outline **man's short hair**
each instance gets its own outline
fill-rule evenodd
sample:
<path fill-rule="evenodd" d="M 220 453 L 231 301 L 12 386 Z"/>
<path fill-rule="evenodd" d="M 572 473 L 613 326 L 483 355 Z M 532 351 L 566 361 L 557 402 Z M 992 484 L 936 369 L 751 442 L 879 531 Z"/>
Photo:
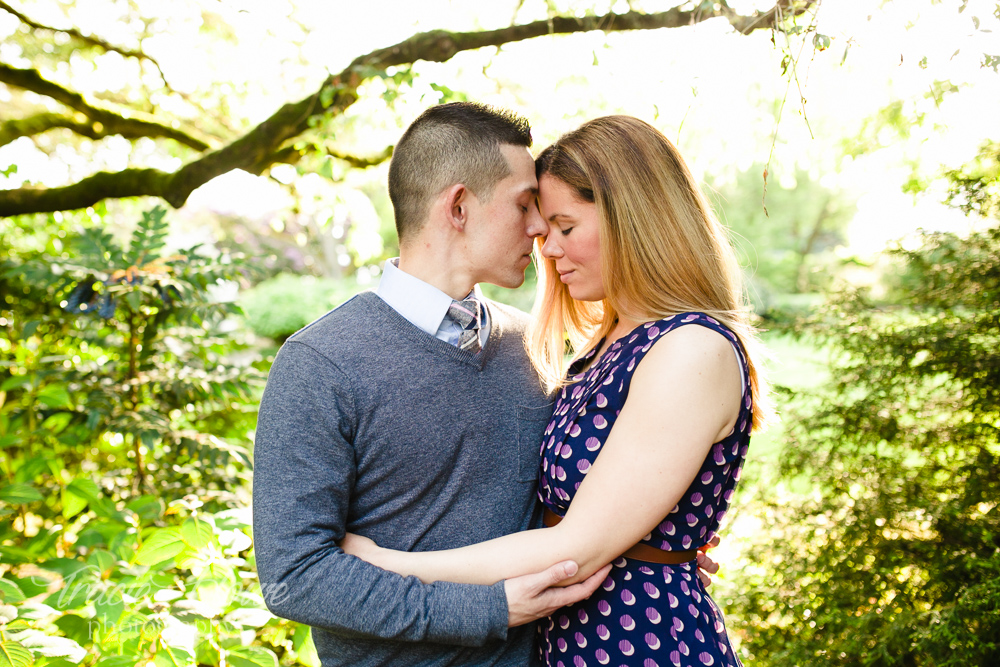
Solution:
<path fill-rule="evenodd" d="M 432 200 L 445 189 L 457 183 L 464 184 L 481 202 L 489 200 L 497 183 L 511 174 L 510 167 L 499 147 L 503 144 L 530 147 L 532 142 L 529 122 L 511 112 L 476 103 L 461 102 L 435 106 L 426 110 L 411 124 L 395 147 L 389 170 L 389 193 L 393 205 L 398 236 L 401 243 L 419 231 L 426 219 Z"/>

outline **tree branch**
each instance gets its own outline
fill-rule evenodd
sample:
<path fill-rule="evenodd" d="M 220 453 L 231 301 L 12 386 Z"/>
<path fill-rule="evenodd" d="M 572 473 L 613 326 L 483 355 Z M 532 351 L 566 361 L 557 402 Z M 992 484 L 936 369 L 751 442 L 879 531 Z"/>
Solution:
<path fill-rule="evenodd" d="M 421 60 L 444 62 L 461 51 L 501 45 L 552 34 L 566 34 L 598 30 L 608 32 L 686 27 L 714 18 L 725 17 L 740 34 L 747 34 L 755 30 L 779 27 L 780 18 L 804 13 L 815 4 L 815 0 L 779 0 L 775 7 L 766 12 L 756 12 L 749 16 L 740 15 L 724 4 L 716 6 L 710 11 L 699 9 L 683 11 L 676 7 L 660 13 L 648 14 L 637 12 L 581 17 L 556 17 L 531 23 L 489 31 L 462 33 L 451 33 L 444 31 L 432 31 L 418 34 L 398 44 L 372 52 L 355 60 L 348 69 L 363 71 L 365 67 L 380 69 Z"/>
<path fill-rule="evenodd" d="M 421 61 L 445 62 L 459 52 L 510 43 L 552 34 L 567 34 L 594 30 L 617 31 L 685 27 L 713 18 L 726 18 L 733 27 L 743 34 L 760 29 L 779 28 L 783 18 L 804 13 L 816 4 L 817 0 L 780 0 L 770 11 L 746 16 L 738 15 L 724 3 L 713 6 L 712 10 L 683 11 L 678 8 L 652 14 L 633 12 L 592 17 L 561 17 L 489 31 L 455 33 L 443 31 L 419 33 L 395 45 L 374 51 L 356 59 L 339 74 L 327 78 L 316 92 L 297 102 L 286 104 L 259 125 L 229 144 L 189 162 L 172 174 L 146 169 L 131 169 L 115 174 L 97 174 L 71 186 L 42 190 L 27 188 L 0 192 L 0 217 L 35 212 L 49 212 L 89 206 L 105 198 L 147 195 L 161 197 L 176 208 L 182 206 L 193 190 L 215 177 L 237 168 L 260 174 L 272 164 L 291 160 L 294 152 L 282 147 L 290 140 L 308 130 L 310 118 L 324 114 L 338 115 L 357 100 L 357 88 L 363 80 L 389 67 Z M 125 185 L 115 186 L 111 181 L 119 177 Z"/>
<path fill-rule="evenodd" d="M 116 172 L 98 172 L 72 185 L 54 188 L 23 188 L 12 190 L 0 191 L 0 217 L 39 212 L 51 212 L 84 208 L 104 199 L 149 195 L 158 196 L 165 190 L 164 184 L 172 174 L 153 169 L 133 169 Z"/>
<path fill-rule="evenodd" d="M 222 125 L 226 126 L 225 119 L 215 116 L 212 110 L 206 109 L 187 93 L 174 89 L 168 81 L 157 59 L 140 49 L 131 49 L 114 45 L 98 37 L 84 34 L 74 28 L 58 28 L 38 23 L 10 6 L 7 2 L 0 0 L 0 8 L 18 18 L 21 22 L 34 30 L 65 34 L 85 45 L 102 49 L 107 52 L 115 52 L 124 56 L 148 62 L 154 66 L 157 71 L 165 89 L 178 96 L 200 112 L 209 115 L 213 115 L 214 119 Z"/>
<path fill-rule="evenodd" d="M 67 35 L 86 45 L 99 48 L 107 52 L 115 52 L 124 56 L 148 61 L 156 68 L 164 82 L 167 81 L 157 60 L 140 50 L 134 50 L 114 45 L 98 37 L 83 34 L 75 28 L 58 28 L 38 23 L 10 6 L 7 2 L 0 0 L 0 9 L 13 15 L 24 24 L 34 29 L 54 33 L 59 32 Z"/>
<path fill-rule="evenodd" d="M 288 146 L 269 155 L 259 163 L 243 168 L 246 172 L 259 176 L 270 167 L 276 164 L 285 164 L 294 165 L 309 154 L 308 150 Z M 353 167 L 362 169 L 378 165 L 388 160 L 392 155 L 394 147 L 390 145 L 380 153 L 369 157 L 361 157 L 345 154 L 332 149 L 326 149 L 327 156 L 347 162 Z"/>
<path fill-rule="evenodd" d="M 46 79 L 35 70 L 16 68 L 0 62 L 0 82 L 39 94 L 53 99 L 83 114 L 101 128 L 95 127 L 95 131 L 105 136 L 111 134 L 121 134 L 128 137 L 159 137 L 168 138 L 202 152 L 212 147 L 207 141 L 190 133 L 160 122 L 139 111 L 131 110 L 115 111 L 90 104 L 78 93 Z"/>
<path fill-rule="evenodd" d="M 150 135 L 146 129 L 122 127 L 115 130 L 107 127 L 100 123 L 93 122 L 81 113 L 72 116 L 56 113 L 45 112 L 15 120 L 0 122 L 0 147 L 12 142 L 17 139 L 24 136 L 33 137 L 44 133 L 52 129 L 63 128 L 71 130 L 75 133 L 95 140 L 108 136 L 119 134 L 129 139 L 136 139 Z"/>
<path fill-rule="evenodd" d="M 328 148 L 327 153 L 330 157 L 347 162 L 353 167 L 361 169 L 379 165 L 390 159 L 393 153 L 394 146 L 389 146 L 380 153 L 376 155 L 368 157 L 361 157 L 345 154 L 334 149 Z"/>

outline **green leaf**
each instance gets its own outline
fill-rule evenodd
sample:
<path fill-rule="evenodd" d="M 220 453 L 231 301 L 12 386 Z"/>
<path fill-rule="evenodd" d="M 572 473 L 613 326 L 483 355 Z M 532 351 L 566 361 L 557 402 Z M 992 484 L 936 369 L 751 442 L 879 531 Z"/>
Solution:
<path fill-rule="evenodd" d="M 19 619 L 14 623 L 20 623 L 22 619 L 26 620 L 37 621 L 47 618 L 54 615 L 58 615 L 58 611 L 46 604 L 35 601 L 27 600 L 19 606 Z M 23 638 L 17 637 L 24 644 Z"/>
<path fill-rule="evenodd" d="M 212 526 L 208 523 L 193 517 L 185 520 L 180 529 L 180 534 L 183 541 L 194 550 L 200 550 L 206 547 L 212 542 L 213 536 Z"/>
<path fill-rule="evenodd" d="M 23 328 L 21 336 L 23 340 L 33 335 L 40 323 L 38 320 L 33 320 L 26 323 Z"/>
<path fill-rule="evenodd" d="M 82 478 L 71 481 L 62 491 L 61 496 L 63 511 L 63 517 L 68 518 L 74 516 L 86 508 L 88 504 L 97 500 L 100 498 L 100 491 L 98 485 L 90 479 Z"/>
<path fill-rule="evenodd" d="M 37 397 L 40 402 L 49 407 L 54 408 L 72 407 L 71 398 L 65 386 L 61 384 L 50 384 L 41 389 L 38 393 Z"/>
<path fill-rule="evenodd" d="M 189 667 L 195 665 L 194 656 L 186 650 L 178 647 L 165 646 L 154 655 L 154 667 Z"/>
<path fill-rule="evenodd" d="M 66 614 L 55 621 L 55 625 L 60 629 L 65 636 L 82 644 L 88 643 L 92 641 L 93 621 L 84 618 L 75 614 Z"/>
<path fill-rule="evenodd" d="M 125 263 L 129 265 L 143 265 L 159 257 L 159 251 L 163 248 L 168 229 L 168 224 L 165 220 L 166 210 L 159 205 L 150 210 L 144 212 L 132 236 L 127 254 L 124 258 Z"/>
<path fill-rule="evenodd" d="M 203 639 L 195 644 L 195 656 L 196 662 L 200 665 L 221 665 L 221 656 L 214 638 L 210 639 Z"/>
<path fill-rule="evenodd" d="M 181 553 L 186 547 L 178 529 L 173 527 L 156 530 L 143 543 L 135 557 L 136 562 L 143 565 L 153 565 L 169 559 Z"/>
<path fill-rule="evenodd" d="M 38 452 L 33 456 L 27 458 L 19 467 L 15 469 L 15 481 L 18 483 L 29 483 L 39 475 L 46 474 L 50 469 L 49 461 L 43 452 Z"/>
<path fill-rule="evenodd" d="M 75 492 L 91 501 L 101 498 L 100 486 L 91 479 L 87 478 L 79 478 L 72 481 L 69 485 Z"/>
<path fill-rule="evenodd" d="M 20 444 L 23 438 L 20 434 L 12 434 L 0 436 L 0 450 L 6 449 L 12 445 Z"/>
<path fill-rule="evenodd" d="M 23 645 L 44 656 L 55 657 L 65 657 L 75 662 L 80 662 L 86 655 L 86 650 L 77 642 L 65 637 L 51 636 L 38 631 L 31 631 L 31 635 L 26 632 L 19 635 Z"/>
<path fill-rule="evenodd" d="M 235 625 L 239 625 L 249 627 L 261 627 L 276 617 L 266 609 L 250 607 L 241 607 L 231 612 L 224 617 L 224 620 Z"/>
<path fill-rule="evenodd" d="M 35 488 L 28 484 L 8 484 L 0 488 L 0 500 L 12 504 L 26 504 L 43 500 L 43 495 Z"/>
<path fill-rule="evenodd" d="M 7 603 L 17 603 L 24 600 L 25 596 L 14 582 L 8 579 L 0 578 L 0 601 Z"/>
<path fill-rule="evenodd" d="M 36 661 L 36 667 L 76 667 L 76 663 L 70 661 L 63 658 L 57 657 L 53 658 L 49 657 L 43 657 Z M 82 641 L 77 643 L 83 643 Z"/>
<path fill-rule="evenodd" d="M 141 523 L 145 524 L 153 522 L 159 519 L 162 515 L 165 509 L 163 501 L 158 496 L 150 495 L 144 495 L 133 500 L 126 505 L 126 509 L 133 511 L 138 515 Z"/>
<path fill-rule="evenodd" d="M 63 588 L 51 594 L 45 599 L 45 603 L 60 611 L 76 610 L 86 606 L 89 600 L 90 592 L 90 588 L 85 579 L 81 581 L 73 581 Z"/>
<path fill-rule="evenodd" d="M 16 388 L 28 383 L 32 380 L 34 376 L 25 374 L 27 375 L 18 375 L 7 378 L 0 386 L 0 391 L 8 391 L 14 388 Z"/>
<path fill-rule="evenodd" d="M 42 429 L 47 430 L 54 434 L 58 434 L 68 426 L 74 415 L 70 412 L 58 412 L 45 419 L 42 423 Z"/>
<path fill-rule="evenodd" d="M 17 641 L 11 640 L 0 641 L 0 667 L 27 667 L 33 663 L 33 657 L 31 652 Z"/>
<path fill-rule="evenodd" d="M 18 587 L 27 599 L 48 591 L 51 581 L 49 578 L 37 575 L 20 578 L 16 582 Z"/>
<path fill-rule="evenodd" d="M 134 667 L 139 656 L 131 655 L 106 655 L 97 662 L 95 667 Z"/>
<path fill-rule="evenodd" d="M 123 525 L 131 525 L 126 514 L 117 510 L 113 503 L 103 498 L 96 498 L 90 501 L 90 508 L 99 517 L 107 519 Z"/>
<path fill-rule="evenodd" d="M 0 605 L 0 627 L 1 627 L 13 621 L 18 617 L 17 608 L 9 604 Z"/>
<path fill-rule="evenodd" d="M 102 549 L 98 549 L 93 551 L 87 559 L 87 564 L 96 570 L 95 575 L 101 579 L 106 579 L 117 564 L 117 561 L 113 555 L 107 551 Z"/>
<path fill-rule="evenodd" d="M 251 646 L 245 647 L 241 646 L 229 651 L 227 655 L 227 662 L 234 667 L 277 667 L 277 658 L 273 652 L 265 648 L 257 646 Z"/>
<path fill-rule="evenodd" d="M 302 624 L 298 624 L 293 634 L 292 643 L 293 650 L 299 651 L 310 637 L 311 632 L 309 626 Z"/>
<path fill-rule="evenodd" d="M 813 37 L 813 45 L 818 51 L 822 51 L 830 47 L 831 43 L 831 38 L 825 34 L 816 33 Z"/>
<path fill-rule="evenodd" d="M 332 160 L 328 158 L 323 160 L 316 171 L 319 175 L 329 180 L 335 181 L 336 179 L 334 172 L 334 164 Z"/>
<path fill-rule="evenodd" d="M 324 109 L 328 108 L 332 103 L 334 95 L 337 92 L 335 87 L 331 86 L 324 86 L 320 92 L 320 103 Z"/>
<path fill-rule="evenodd" d="M 128 528 L 117 531 L 107 548 L 118 561 L 133 562 L 138 544 L 136 531 L 132 528 Z"/>
<path fill-rule="evenodd" d="M 227 578 L 223 577 L 209 576 L 211 577 L 203 577 L 198 580 L 195 591 L 198 600 L 205 603 L 211 607 L 220 611 L 230 603 L 233 593 L 233 582 Z"/>
<path fill-rule="evenodd" d="M 150 618 L 142 613 L 134 612 L 126 612 L 117 623 L 109 625 L 101 625 L 105 632 L 101 639 L 103 645 L 109 647 L 115 645 L 120 645 L 124 642 L 138 638 L 143 642 L 155 639 L 162 627 L 162 622 Z"/>
<path fill-rule="evenodd" d="M 62 488 L 61 495 L 62 513 L 65 518 L 71 518 L 86 508 L 88 501 L 70 492 L 67 488 Z"/>
<path fill-rule="evenodd" d="M 125 294 L 125 299 L 133 312 L 137 312 L 140 310 L 142 303 L 142 295 L 140 291 L 136 289 L 133 289 Z"/>
<path fill-rule="evenodd" d="M 308 626 L 300 626 L 305 628 L 304 639 L 295 650 L 296 652 L 296 661 L 306 667 L 321 667 L 321 663 L 312 637 L 311 630 Z M 297 630 L 295 639 L 299 639 Z"/>
<path fill-rule="evenodd" d="M 94 604 L 96 616 L 100 619 L 105 626 L 116 624 L 123 614 L 125 607 L 123 597 L 121 591 L 116 588 L 112 588 L 103 592 L 96 597 Z"/>
<path fill-rule="evenodd" d="M 71 558 L 55 558 L 39 563 L 39 567 L 45 570 L 56 573 L 68 580 L 75 579 L 86 578 L 91 572 L 87 564 L 77 559 Z"/>

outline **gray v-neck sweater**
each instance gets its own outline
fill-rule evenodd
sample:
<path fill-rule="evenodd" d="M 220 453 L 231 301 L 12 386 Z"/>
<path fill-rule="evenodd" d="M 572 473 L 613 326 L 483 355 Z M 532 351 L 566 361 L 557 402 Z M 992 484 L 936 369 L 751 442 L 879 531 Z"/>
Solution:
<path fill-rule="evenodd" d="M 551 404 L 527 358 L 523 340 L 528 318 L 523 312 L 488 301 L 492 323 L 489 339 L 481 354 L 467 353 L 416 328 L 371 291 L 357 296 L 290 337 L 274 360 L 261 403 L 254 452 L 254 529 L 256 562 L 268 607 L 277 615 L 311 625 L 322 665 L 525 665 L 534 660 L 532 625 L 507 631 L 507 608 L 503 585 L 479 586 L 441 582 L 429 585 L 379 569 L 342 552 L 335 543 L 348 531 L 371 537 L 381 546 L 404 550 L 440 550 L 474 543 L 537 526 L 535 492 L 542 432 L 551 414 Z"/>

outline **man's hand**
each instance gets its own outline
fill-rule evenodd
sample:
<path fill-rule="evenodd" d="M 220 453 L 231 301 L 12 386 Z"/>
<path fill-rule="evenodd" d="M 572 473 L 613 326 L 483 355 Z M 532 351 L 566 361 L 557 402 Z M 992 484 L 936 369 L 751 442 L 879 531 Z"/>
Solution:
<path fill-rule="evenodd" d="M 579 568 L 574 561 L 566 561 L 554 565 L 540 573 L 525 575 L 504 581 L 504 585 L 508 603 L 509 616 L 508 627 L 519 626 L 552 614 L 555 610 L 588 598 L 605 579 L 610 571 L 611 565 L 606 565 L 584 581 L 564 587 L 557 587 L 561 582 L 574 576 Z"/>
<path fill-rule="evenodd" d="M 715 535 L 707 544 L 699 549 L 697 555 L 698 575 L 702 583 L 706 588 L 710 586 L 712 582 L 711 575 L 715 574 L 720 570 L 719 565 L 706 553 L 708 549 L 718 546 L 721 540 L 719 536 Z"/>

